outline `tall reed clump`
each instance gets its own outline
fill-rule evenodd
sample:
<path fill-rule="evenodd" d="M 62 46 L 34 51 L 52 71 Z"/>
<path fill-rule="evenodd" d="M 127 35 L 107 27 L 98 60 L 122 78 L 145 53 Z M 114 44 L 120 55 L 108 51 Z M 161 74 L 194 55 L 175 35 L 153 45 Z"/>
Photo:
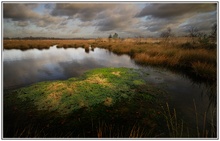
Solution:
<path fill-rule="evenodd" d="M 178 57 L 179 59 L 179 65 L 180 67 L 189 69 L 191 74 L 193 74 L 198 77 L 209 81 L 216 81 L 217 77 L 216 79 L 217 73 L 216 75 L 217 69 L 217 59 L 216 52 L 212 50 L 198 49 L 194 49 L 196 50 L 184 50 L 180 52 Z"/>
<path fill-rule="evenodd" d="M 180 70 L 189 74 L 194 75 L 202 79 L 210 81 L 214 81 L 216 80 L 217 64 L 217 60 L 216 51 L 214 50 L 196 49 L 190 50 L 176 49 L 172 47 L 163 48 L 159 47 L 156 49 L 157 47 L 154 49 L 146 47 L 146 49 L 141 53 L 134 53 L 134 60 L 139 63 L 143 64 L 147 64 L 175 69 Z"/>
<path fill-rule="evenodd" d="M 182 119 L 180 124 L 178 120 L 177 121 L 177 116 L 176 111 L 177 110 L 173 109 L 173 114 L 170 110 L 170 108 L 167 102 L 166 104 L 166 108 L 162 107 L 163 111 L 163 114 L 166 121 L 167 127 L 169 132 L 169 136 L 172 137 L 183 137 L 183 121 Z"/>
<path fill-rule="evenodd" d="M 152 137 L 150 136 L 157 137 L 153 134 L 152 130 L 148 130 L 144 129 L 144 127 L 137 124 L 135 124 L 132 126 L 125 128 L 122 126 L 119 127 L 115 124 L 109 124 L 101 122 L 99 122 L 98 126 L 94 128 L 96 128 L 97 137 L 100 138 L 123 138 L 137 138 Z"/>
<path fill-rule="evenodd" d="M 162 107 L 163 113 L 163 115 L 166 121 L 167 127 L 169 134 L 170 137 L 180 138 L 187 137 L 207 138 L 215 138 L 216 136 L 216 115 L 215 110 L 211 110 L 209 114 L 210 114 L 210 118 L 208 120 L 207 115 L 208 112 L 204 112 L 204 114 L 203 115 L 199 114 L 196 105 L 195 100 L 193 100 L 195 119 L 194 117 L 195 124 L 191 125 L 190 126 L 192 127 L 188 127 L 189 125 L 189 122 L 188 124 L 178 117 L 176 116 L 178 115 L 175 109 L 171 110 L 169 105 L 167 102 L 165 107 Z"/>
<path fill-rule="evenodd" d="M 137 54 L 136 54 L 134 58 L 136 62 L 143 64 L 148 64 L 158 66 L 167 66 L 167 65 L 169 62 L 169 58 L 163 55 L 158 55 L 151 57 L 149 57 L 151 56 L 145 53 L 139 53 Z"/>

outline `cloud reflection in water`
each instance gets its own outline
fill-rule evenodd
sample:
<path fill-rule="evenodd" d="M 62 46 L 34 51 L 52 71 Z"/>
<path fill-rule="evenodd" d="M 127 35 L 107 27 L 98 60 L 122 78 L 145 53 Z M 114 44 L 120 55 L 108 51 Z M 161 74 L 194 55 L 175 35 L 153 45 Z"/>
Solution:
<path fill-rule="evenodd" d="M 107 67 L 121 67 L 138 68 L 135 64 L 130 58 L 130 57 L 126 55 L 118 56 L 112 53 L 110 53 L 106 50 L 97 48 L 92 52 L 86 53 L 84 49 L 80 48 L 77 49 L 71 48 L 66 49 L 60 48 L 59 49 L 54 46 L 47 50 L 42 50 L 34 49 L 25 51 L 17 50 L 4 50 L 3 55 L 4 55 L 3 59 L 4 71 L 4 88 L 9 88 L 23 86 L 31 84 L 36 82 L 49 80 L 66 79 L 70 77 L 78 76 L 88 70 L 96 68 Z"/>

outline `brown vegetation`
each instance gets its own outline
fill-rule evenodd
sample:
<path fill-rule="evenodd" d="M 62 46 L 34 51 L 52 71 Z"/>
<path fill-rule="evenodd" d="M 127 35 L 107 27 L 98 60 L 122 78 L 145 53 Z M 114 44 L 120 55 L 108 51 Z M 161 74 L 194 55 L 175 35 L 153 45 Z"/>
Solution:
<path fill-rule="evenodd" d="M 187 74 L 194 75 L 205 80 L 214 82 L 215 84 L 217 73 L 217 45 L 212 43 L 200 43 L 199 40 L 195 44 L 195 39 L 193 43 L 190 38 L 182 37 L 173 37 L 167 42 L 164 41 L 163 38 L 141 38 L 119 39 L 115 39 L 107 40 L 109 39 L 102 38 L 91 40 L 4 40 L 3 43 L 4 49 L 27 49 L 36 48 L 41 49 L 48 48 L 53 45 L 57 45 L 57 47 L 69 48 L 72 47 L 76 48 L 78 47 L 82 47 L 88 50 L 90 46 L 93 48 L 98 47 L 107 49 L 117 54 L 127 54 L 131 56 L 137 63 L 149 65 L 154 65 L 164 67 L 183 72 Z"/>
<path fill-rule="evenodd" d="M 141 42 L 136 42 L 135 40 L 125 41 L 99 42 L 94 44 L 99 47 L 108 49 L 113 52 L 117 54 L 129 54 L 137 63 L 157 66 L 169 68 L 173 70 L 177 70 L 187 74 L 192 75 L 207 81 L 216 83 L 217 69 L 217 57 L 216 46 L 218 45 L 212 44 L 191 43 L 189 38 L 179 38 L 175 37 L 177 38 L 172 38 L 168 43 L 163 41 L 162 39 L 149 39 L 141 40 Z"/>

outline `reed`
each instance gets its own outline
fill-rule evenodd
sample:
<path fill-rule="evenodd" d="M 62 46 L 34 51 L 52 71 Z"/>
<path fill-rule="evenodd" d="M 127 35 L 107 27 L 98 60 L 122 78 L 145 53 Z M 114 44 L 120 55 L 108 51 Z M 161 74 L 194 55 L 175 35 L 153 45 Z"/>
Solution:
<path fill-rule="evenodd" d="M 191 137 L 206 138 L 210 137 L 212 138 L 216 137 L 216 133 L 215 120 L 216 115 L 215 110 L 212 110 L 210 113 L 210 118 L 208 121 L 207 116 L 207 112 L 204 112 L 204 114 L 198 113 L 197 107 L 194 98 L 193 101 L 194 111 L 195 117 L 194 124 L 189 126 L 192 126 L 188 128 L 189 124 L 190 123 L 184 122 L 182 121 L 184 120 L 176 116 L 178 115 L 174 107 L 173 112 L 172 110 L 171 112 L 169 104 L 167 102 L 165 107 L 162 106 L 163 115 L 166 121 L 167 128 L 170 137 L 176 137 L 174 138 L 181 137 L 179 138 L 187 137 Z M 189 128 L 191 128 L 192 131 L 196 131 L 195 132 L 191 132 L 190 133 Z M 199 124 L 199 122 L 202 122 L 202 124 Z"/>
<path fill-rule="evenodd" d="M 200 133 L 198 125 L 199 125 L 198 122 L 198 115 L 196 106 L 194 98 L 193 100 L 195 111 L 196 125 L 197 133 L 198 137 L 200 137 Z"/>
<path fill-rule="evenodd" d="M 164 118 L 166 119 L 167 127 L 169 132 L 169 136 L 172 137 L 182 137 L 183 135 L 183 119 L 180 124 L 179 121 L 177 119 L 176 111 L 177 110 L 173 109 L 173 113 L 171 113 L 168 103 L 166 103 L 166 108 L 162 107 L 163 111 Z"/>

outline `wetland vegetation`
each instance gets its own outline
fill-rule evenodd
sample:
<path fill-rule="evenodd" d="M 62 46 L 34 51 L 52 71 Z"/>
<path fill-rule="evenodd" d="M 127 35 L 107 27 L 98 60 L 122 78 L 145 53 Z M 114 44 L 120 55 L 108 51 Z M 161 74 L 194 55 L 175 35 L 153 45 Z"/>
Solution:
<path fill-rule="evenodd" d="M 2 43 L 3 60 L 2 89 L 2 139 L 27 138 L 117 138 L 193 138 L 199 139 L 207 138 L 218 139 L 218 90 L 217 86 L 218 66 L 218 29 L 218 2 L 194 2 L 190 3 L 174 2 L 163 3 L 145 2 L 92 2 L 52 2 L 2 2 L 2 9 L 3 36 Z"/>
<path fill-rule="evenodd" d="M 183 119 L 178 111 L 173 104 L 169 105 L 170 94 L 159 85 L 156 85 L 146 79 L 152 76 L 151 74 L 141 69 L 119 68 L 108 68 L 96 69 L 96 64 L 92 70 L 88 71 L 81 76 L 62 80 L 44 81 L 21 88 L 17 88 L 13 90 L 4 90 L 4 137 L 160 137 L 216 137 L 216 121 L 215 117 L 216 113 L 216 109 L 201 113 L 196 108 L 196 103 L 194 103 L 194 120 L 187 122 L 187 118 Z M 84 48 L 86 53 L 96 50 L 96 48 L 103 48 L 120 56 L 126 54 L 138 64 L 145 66 L 150 65 L 156 67 L 162 67 L 186 76 L 197 83 L 205 83 L 205 85 L 212 88 L 212 91 L 207 91 L 212 107 L 216 100 L 216 75 L 217 57 L 216 48 L 207 48 L 196 43 L 193 48 L 184 47 L 188 40 L 175 38 L 168 43 L 158 39 L 147 39 L 140 41 L 133 39 L 129 41 L 123 40 L 110 40 L 106 39 L 84 40 L 4 40 L 4 49 L 19 49 L 24 50 L 35 49 L 49 49 L 51 45 L 56 45 L 56 48 Z"/>

